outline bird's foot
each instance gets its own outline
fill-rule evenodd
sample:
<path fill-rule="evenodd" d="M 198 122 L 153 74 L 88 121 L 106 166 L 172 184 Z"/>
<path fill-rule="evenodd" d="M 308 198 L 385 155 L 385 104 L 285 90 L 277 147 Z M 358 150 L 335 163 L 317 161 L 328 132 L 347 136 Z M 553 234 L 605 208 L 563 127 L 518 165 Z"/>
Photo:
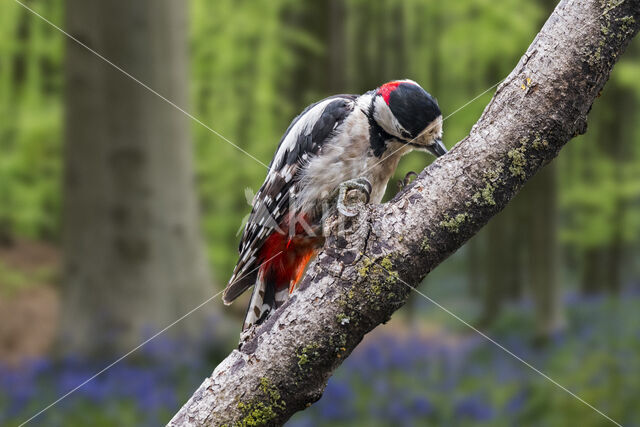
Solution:
<path fill-rule="evenodd" d="M 358 211 L 353 211 L 346 207 L 345 203 L 345 199 L 349 190 L 360 190 L 366 197 L 365 203 L 369 202 L 372 186 L 369 180 L 364 177 L 360 177 L 346 181 L 340 184 L 338 188 L 337 209 L 341 214 L 347 217 L 353 217 L 357 215 Z"/>
<path fill-rule="evenodd" d="M 256 327 L 257 326 L 253 325 L 248 328 L 241 331 L 238 346 L 238 350 L 242 350 L 243 346 L 255 336 L 256 328 Z"/>
<path fill-rule="evenodd" d="M 409 171 L 411 172 L 408 172 L 404 178 L 404 179 L 398 181 L 398 189 L 401 190 L 405 188 L 412 180 L 412 178 L 417 178 L 417 173 L 413 171 Z"/>

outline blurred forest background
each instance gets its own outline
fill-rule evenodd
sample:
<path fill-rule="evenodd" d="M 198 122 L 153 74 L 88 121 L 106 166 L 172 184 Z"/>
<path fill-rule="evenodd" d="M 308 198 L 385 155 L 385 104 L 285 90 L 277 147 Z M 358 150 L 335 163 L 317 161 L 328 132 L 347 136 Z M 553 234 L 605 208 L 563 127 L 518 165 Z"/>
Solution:
<path fill-rule="evenodd" d="M 235 262 L 242 218 L 250 211 L 248 201 L 264 180 L 266 168 L 101 60 L 16 3 L 0 2 L 0 425 L 19 424 L 117 358 L 223 289 Z M 436 96 L 446 117 L 444 142 L 449 148 L 466 135 L 495 91 L 465 104 L 508 75 L 555 6 L 555 1 L 424 0 L 230 1 L 141 1 L 31 0 L 28 5 L 267 165 L 289 121 L 309 103 L 334 93 L 363 93 L 389 80 L 410 77 Z M 621 59 L 590 116 L 588 134 L 575 139 L 482 231 L 428 277 L 422 288 L 426 293 L 619 422 L 639 426 L 640 360 L 640 41 L 636 40 Z M 606 425 L 605 419 L 415 294 L 405 309 L 368 337 L 332 378 L 323 399 L 291 420 L 290 425 Z M 210 371 L 234 347 L 246 302 L 224 308 L 217 298 L 34 420 L 42 425 L 155 425 L 166 422 Z M 423 154 L 410 154 L 399 164 L 398 179 L 432 161 Z M 387 196 L 398 190 L 392 181 Z"/>

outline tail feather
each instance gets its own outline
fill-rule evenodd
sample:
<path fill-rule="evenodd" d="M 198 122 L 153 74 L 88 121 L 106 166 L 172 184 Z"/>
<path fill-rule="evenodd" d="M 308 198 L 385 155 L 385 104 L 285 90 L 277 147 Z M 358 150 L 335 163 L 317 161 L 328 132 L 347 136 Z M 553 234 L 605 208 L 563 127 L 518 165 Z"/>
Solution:
<path fill-rule="evenodd" d="M 274 302 L 275 306 L 276 309 L 286 302 L 289 297 L 290 293 L 288 287 L 284 286 L 275 292 L 275 298 Z"/>
<path fill-rule="evenodd" d="M 257 282 L 258 273 L 252 264 L 248 265 L 243 265 L 242 268 L 236 267 L 230 280 L 223 294 L 223 301 L 225 305 L 229 305 L 240 295 L 247 289 Z"/>
<path fill-rule="evenodd" d="M 290 297 L 289 289 L 285 286 L 276 291 L 276 285 L 272 282 L 265 281 L 262 275 L 259 275 L 254 287 L 245 317 L 242 330 L 245 331 L 253 325 L 261 324 L 270 314 L 274 310 L 280 307 Z"/>
<path fill-rule="evenodd" d="M 257 273 L 252 277 L 243 278 L 241 287 L 245 289 L 253 284 L 254 287 L 243 325 L 243 332 L 254 325 L 262 323 L 269 315 L 273 311 L 286 302 L 300 280 L 311 258 L 316 253 L 318 242 L 306 239 L 291 246 L 289 240 L 283 240 L 289 246 L 284 246 L 282 250 L 277 245 L 278 253 L 285 252 L 282 256 L 275 258 L 269 257 L 267 262 L 263 263 Z M 238 296 L 236 283 L 240 283 L 239 279 L 227 288 L 229 293 L 225 295 L 225 302 Z M 267 252 L 263 257 L 275 251 L 273 247 L 267 247 Z M 255 279 L 254 283 L 249 283 L 249 279 Z"/>
<path fill-rule="evenodd" d="M 275 308 L 275 290 L 273 285 L 266 282 L 263 274 L 259 274 L 254 286 L 250 302 L 248 306 L 243 325 L 243 331 L 249 328 L 253 325 L 261 323 L 269 314 L 271 310 Z"/>

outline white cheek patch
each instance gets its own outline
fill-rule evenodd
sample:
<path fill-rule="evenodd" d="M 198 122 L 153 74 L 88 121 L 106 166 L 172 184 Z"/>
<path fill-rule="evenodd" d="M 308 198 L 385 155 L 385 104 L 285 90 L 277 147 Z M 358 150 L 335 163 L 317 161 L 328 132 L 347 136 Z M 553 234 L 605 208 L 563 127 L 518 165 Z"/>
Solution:
<path fill-rule="evenodd" d="M 404 139 L 406 135 L 410 134 L 406 130 L 396 119 L 389 107 L 381 96 L 377 96 L 374 100 L 374 118 L 376 121 L 385 131 L 393 136 Z"/>

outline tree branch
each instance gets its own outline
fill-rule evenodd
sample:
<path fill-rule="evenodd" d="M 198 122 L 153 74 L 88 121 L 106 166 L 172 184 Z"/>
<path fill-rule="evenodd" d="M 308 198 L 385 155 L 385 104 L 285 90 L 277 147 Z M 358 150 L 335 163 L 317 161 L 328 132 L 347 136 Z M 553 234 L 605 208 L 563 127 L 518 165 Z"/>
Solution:
<path fill-rule="evenodd" d="M 386 204 L 361 206 L 361 214 L 347 223 L 346 230 L 337 231 L 338 218 L 330 218 L 327 225 L 332 232 L 323 251 L 310 268 L 298 291 L 261 326 L 241 350 L 234 350 L 203 383 L 171 421 L 169 425 L 241 425 L 280 424 L 321 397 L 329 377 L 369 331 L 389 319 L 393 312 L 404 304 L 410 290 L 402 281 L 415 286 L 436 266 L 458 248 L 501 210 L 531 176 L 552 159 L 571 138 L 586 131 L 586 118 L 592 104 L 608 79 L 611 69 L 640 27 L 640 0 L 562 0 L 516 67 L 501 85 L 468 137 L 422 172 L 412 185 Z"/>

